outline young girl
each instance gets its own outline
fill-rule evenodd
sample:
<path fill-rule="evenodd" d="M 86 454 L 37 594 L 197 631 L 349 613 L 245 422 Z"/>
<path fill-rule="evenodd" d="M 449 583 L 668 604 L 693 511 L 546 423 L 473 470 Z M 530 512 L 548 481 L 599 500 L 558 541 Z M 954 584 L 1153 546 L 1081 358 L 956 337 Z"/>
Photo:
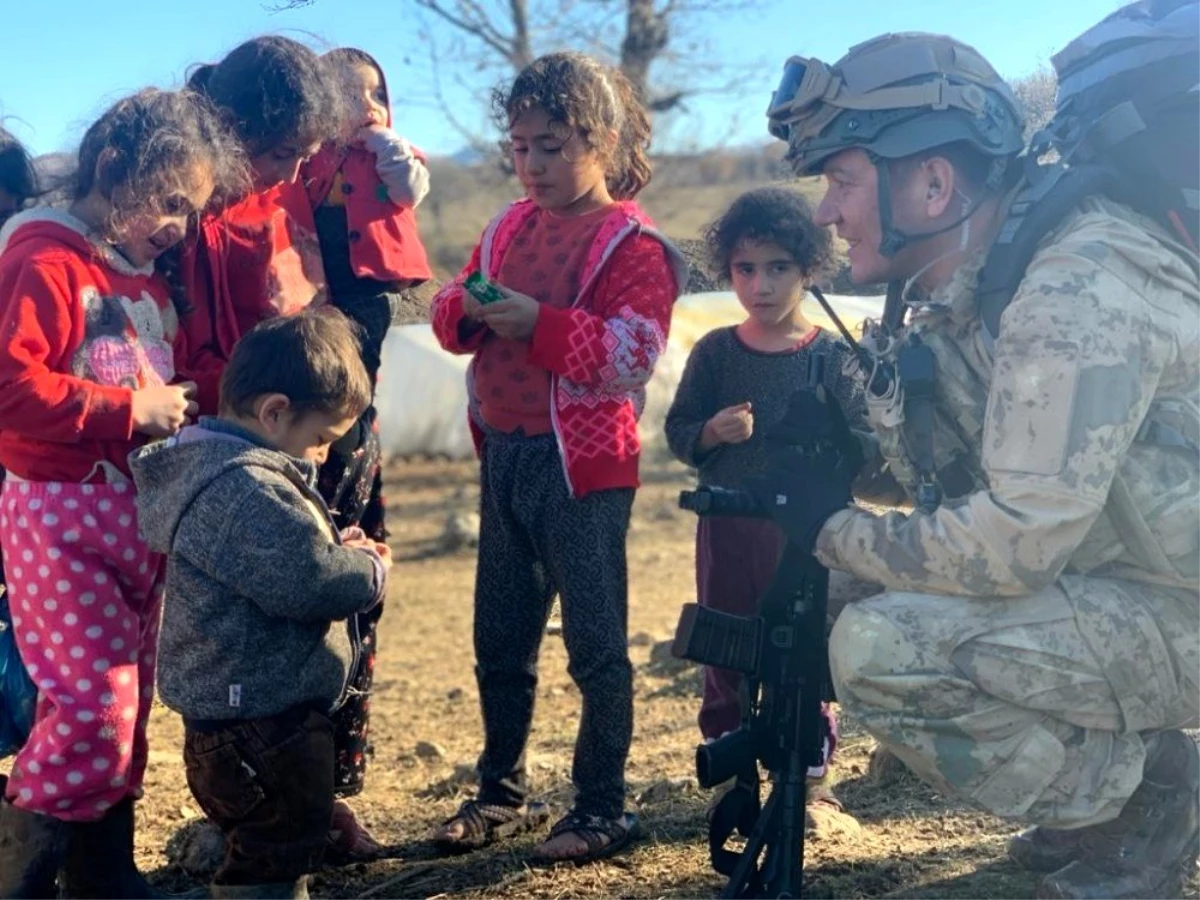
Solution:
<path fill-rule="evenodd" d="M 340 99 L 326 66 L 312 50 L 285 37 L 265 36 L 242 43 L 217 64 L 196 67 L 187 85 L 209 98 L 241 141 L 252 168 L 253 190 L 200 220 L 197 237 L 183 247 L 180 275 L 189 310 L 181 323 L 181 338 L 177 345 L 183 370 L 198 383 L 198 400 L 202 414 L 216 414 L 218 381 L 237 339 L 260 321 L 326 301 L 326 285 L 311 201 L 299 176 L 301 164 L 338 135 L 342 119 Z"/>
<path fill-rule="evenodd" d="M 763 188 L 741 195 L 706 234 L 713 266 L 730 281 L 748 317 L 738 326 L 714 330 L 694 345 L 665 424 L 668 444 L 677 458 L 698 470 L 700 484 L 736 488 L 769 470 L 770 452 L 764 436 L 783 418 L 790 396 L 806 382 L 810 358 L 815 352 L 826 354 L 825 382 L 852 424 L 864 415 L 864 391 L 858 368 L 845 342 L 808 322 L 801 305 L 808 287 L 829 268 L 833 257 L 830 233 L 814 224 L 809 206 L 800 195 L 780 188 Z M 698 602 L 704 606 L 741 616 L 756 616 L 761 597 L 771 583 L 785 543 L 781 530 L 769 520 L 751 518 L 702 517 L 698 521 L 696 551 Z M 702 737 L 709 741 L 740 727 L 740 673 L 706 666 L 699 722 Z M 826 762 L 836 741 L 836 721 L 825 707 L 830 738 Z M 822 778 L 826 769 L 810 770 L 810 778 Z M 838 802 L 824 791 L 818 799 Z"/>
<path fill-rule="evenodd" d="M 624 768 L 632 733 L 632 687 L 627 645 L 626 533 L 638 474 L 638 419 L 646 384 L 666 341 L 672 306 L 686 279 L 684 262 L 632 199 L 649 180 L 647 116 L 623 75 L 582 54 L 556 53 L 535 60 L 497 100 L 498 115 L 508 132 L 513 164 L 528 197 L 509 206 L 487 227 L 466 269 L 432 301 L 432 326 L 443 348 L 474 355 L 469 371 L 471 421 L 481 454 L 482 516 L 474 608 L 474 643 L 484 726 L 478 793 L 436 832 L 435 841 L 446 851 L 470 850 L 540 823 L 547 816 L 543 805 L 529 803 L 523 755 L 533 714 L 538 650 L 553 597 L 560 594 L 570 671 L 584 699 L 573 770 L 576 803 L 534 853 L 539 859 L 584 861 L 610 855 L 628 844 L 635 820 L 624 812 Z M 482 306 L 464 287 L 467 277 L 479 272 L 498 285 L 505 299 Z"/>
<path fill-rule="evenodd" d="M 196 410 L 191 383 L 176 383 L 171 344 L 177 321 L 166 284 L 155 272 L 155 260 L 185 234 L 188 219 L 242 176 L 244 157 L 207 103 L 193 94 L 147 90 L 117 103 L 85 133 L 72 201 L 67 210 L 35 209 L 13 216 L 0 236 L 0 461 L 7 471 L 0 500 L 0 537 L 8 565 L 14 630 L 23 661 L 39 692 L 33 731 L 15 761 L 0 808 L 0 896 L 53 896 L 56 872 L 64 866 L 64 892 L 71 897 L 152 897 L 133 863 L 133 799 L 140 794 L 147 757 L 146 726 L 152 698 L 161 585 L 161 561 L 139 536 L 127 455 L 143 441 L 173 434 Z"/>
<path fill-rule="evenodd" d="M 379 368 L 382 345 L 401 291 L 419 285 L 432 277 L 425 251 L 419 236 L 415 211 L 429 191 L 429 174 L 424 155 L 393 130 L 387 82 L 375 58 L 357 48 L 339 48 L 324 55 L 343 91 L 350 133 L 350 143 L 330 143 L 302 167 L 302 176 L 317 204 L 315 217 L 331 302 L 357 322 L 363 332 L 364 363 L 373 380 Z"/>
<path fill-rule="evenodd" d="M 0 228 L 28 202 L 38 194 L 37 178 L 30 157 L 21 143 L 5 129 L 0 126 Z M 0 547 L 0 594 L 4 589 L 4 582 L 2 547 Z M 4 477 L 4 472 L 0 467 L 0 482 Z"/>
<path fill-rule="evenodd" d="M 346 119 L 337 77 L 328 64 L 306 46 L 285 38 L 265 35 L 234 48 L 219 64 L 197 67 L 188 83 L 213 101 L 241 140 L 252 165 L 254 189 L 232 204 L 201 219 L 196 240 L 182 253 L 182 282 L 190 311 L 183 319 L 178 347 L 184 371 L 197 382 L 201 414 L 216 414 L 218 382 L 237 340 L 260 321 L 297 312 L 328 300 L 328 289 L 313 211 L 318 198 L 300 176 L 301 167 L 323 145 L 337 140 Z M 367 755 L 368 704 L 375 652 L 374 629 L 379 612 L 373 611 L 367 622 L 352 622 L 352 637 L 361 646 L 347 701 L 334 716 L 337 763 L 334 781 L 340 798 L 362 791 Z M 335 805 L 327 861 L 338 862 L 373 858 L 381 849 L 342 799 Z M 346 504 L 336 495 L 341 479 L 326 479 L 326 502 Z M 339 527 L 359 524 L 339 517 Z"/>
<path fill-rule="evenodd" d="M 20 142 L 4 128 L 0 126 L 0 227 L 4 224 L 11 216 L 22 209 L 28 201 L 38 195 L 37 177 L 31 160 L 27 152 Z"/>
<path fill-rule="evenodd" d="M 386 79 L 376 60 L 361 49 L 339 48 L 322 57 L 331 67 L 346 101 L 348 143 L 329 143 L 301 169 L 311 198 L 317 203 L 315 218 L 331 302 L 359 325 L 362 360 L 374 385 L 377 379 L 383 344 L 404 290 L 427 281 L 431 274 L 418 232 L 415 210 L 429 191 L 429 175 L 423 155 L 393 130 Z M 319 473 L 319 488 L 340 528 L 359 527 L 375 541 L 387 541 L 376 411 L 372 405 L 348 434 L 333 446 Z M 370 689 L 377 644 L 376 627 L 384 608 L 382 604 L 356 617 L 355 624 L 363 646 L 353 695 L 341 720 L 337 788 L 342 797 L 361 791 L 367 751 Z M 355 859 L 373 851 L 364 831 L 356 849 L 347 832 L 327 853 L 329 860 Z"/>

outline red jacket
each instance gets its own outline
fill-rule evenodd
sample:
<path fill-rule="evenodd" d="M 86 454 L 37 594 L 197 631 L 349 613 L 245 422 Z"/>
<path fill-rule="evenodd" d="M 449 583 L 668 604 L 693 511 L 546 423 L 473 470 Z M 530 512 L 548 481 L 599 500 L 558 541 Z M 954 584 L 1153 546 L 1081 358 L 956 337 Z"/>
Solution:
<path fill-rule="evenodd" d="M 132 396 L 135 389 L 169 383 L 175 376 L 171 343 L 177 324 L 166 283 L 148 267 L 137 269 L 109 246 L 89 240 L 85 226 L 65 212 L 40 207 L 11 218 L 0 237 L 0 466 L 17 476 L 32 481 L 105 482 L 129 476 L 127 455 L 146 438 L 133 432 Z"/>
<path fill-rule="evenodd" d="M 638 486 L 639 440 L 637 422 L 644 405 L 645 387 L 666 344 L 673 303 L 686 284 L 687 263 L 634 202 L 617 203 L 597 233 L 588 254 L 580 294 L 567 309 L 541 305 L 528 351 L 529 361 L 551 372 L 552 422 L 571 495 L 577 498 L 600 489 Z M 507 249 L 527 218 L 540 210 L 528 199 L 514 202 L 488 225 L 466 268 L 433 298 L 431 310 L 432 328 L 441 345 L 452 353 L 473 353 L 491 333 L 485 328 L 461 342 L 458 327 L 464 316 L 462 282 L 477 269 L 494 279 Z M 473 363 L 467 374 L 471 408 L 475 408 Z M 471 424 L 478 450 L 483 441 L 474 415 Z"/>
<path fill-rule="evenodd" d="M 256 323 L 325 302 L 326 287 L 311 202 L 303 184 L 298 180 L 255 192 L 215 214 L 205 216 L 182 250 L 181 277 L 190 310 L 183 316 L 176 342 L 176 361 L 182 376 L 197 382 L 201 414 L 217 412 L 219 381 L 236 341 Z"/>
<path fill-rule="evenodd" d="M 387 153 L 390 145 L 386 143 L 375 152 L 362 147 L 338 148 L 328 144 L 303 168 L 302 176 L 315 206 L 328 196 L 340 169 L 342 201 L 346 211 L 351 265 L 355 276 L 383 281 L 427 281 L 432 275 L 425 250 L 419 236 L 414 206 L 398 204 L 391 197 L 377 170 L 378 153 Z M 426 162 L 424 155 L 414 149 L 413 156 L 422 163 Z"/>

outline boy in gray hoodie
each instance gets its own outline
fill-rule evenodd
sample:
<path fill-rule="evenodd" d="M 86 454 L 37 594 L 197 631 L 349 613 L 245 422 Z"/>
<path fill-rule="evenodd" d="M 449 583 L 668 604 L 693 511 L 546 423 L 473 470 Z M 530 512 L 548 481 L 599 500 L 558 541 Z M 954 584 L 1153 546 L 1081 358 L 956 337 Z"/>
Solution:
<path fill-rule="evenodd" d="M 356 650 L 345 621 L 376 606 L 384 596 L 390 551 L 353 528 L 339 534 L 315 485 L 317 470 L 334 442 L 352 426 L 371 399 L 371 385 L 360 358 L 353 328 L 342 314 L 325 308 L 263 322 L 238 341 L 221 381 L 220 414 L 183 429 L 176 437 L 141 448 L 129 458 L 138 490 L 139 526 L 153 549 L 168 555 L 166 593 L 159 645 L 159 692 L 166 705 L 184 716 L 184 759 L 189 787 L 201 808 L 226 834 L 227 856 L 211 885 L 212 897 L 308 897 L 304 875 L 320 863 L 334 806 L 334 748 L 330 713 L 341 704 Z"/>

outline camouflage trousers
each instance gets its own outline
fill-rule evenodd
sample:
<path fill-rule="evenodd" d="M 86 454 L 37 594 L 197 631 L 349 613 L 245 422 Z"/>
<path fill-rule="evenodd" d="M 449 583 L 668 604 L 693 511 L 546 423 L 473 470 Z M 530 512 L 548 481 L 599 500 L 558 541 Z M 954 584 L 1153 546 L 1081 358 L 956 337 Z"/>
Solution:
<path fill-rule="evenodd" d="M 832 676 L 841 706 L 921 777 L 946 793 L 966 799 L 996 815 L 1057 827 L 1078 827 L 1114 819 L 1141 780 L 1145 752 L 1141 732 L 1198 725 L 1197 673 L 1200 668 L 1200 605 L 1197 595 L 1118 580 L 1065 576 L 1052 586 L 1025 597 L 976 599 L 891 591 L 845 606 L 832 632 L 830 650 Z"/>

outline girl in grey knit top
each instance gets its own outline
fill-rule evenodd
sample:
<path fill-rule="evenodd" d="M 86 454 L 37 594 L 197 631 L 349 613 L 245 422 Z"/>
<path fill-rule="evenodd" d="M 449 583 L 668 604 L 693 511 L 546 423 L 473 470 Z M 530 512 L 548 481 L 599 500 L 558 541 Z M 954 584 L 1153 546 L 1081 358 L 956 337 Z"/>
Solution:
<path fill-rule="evenodd" d="M 810 323 L 801 304 L 809 286 L 829 268 L 833 258 L 830 233 L 814 224 L 808 204 L 796 192 L 768 187 L 743 194 L 707 232 L 708 249 L 715 267 L 729 280 L 748 316 L 740 325 L 711 331 L 694 346 L 665 424 L 668 443 L 677 458 L 698 470 L 700 483 L 736 489 L 768 469 L 768 449 L 764 437 L 784 416 L 790 395 L 803 386 L 813 352 L 825 353 L 824 385 L 838 401 L 852 427 L 864 417 L 864 383 L 846 342 Z M 756 616 L 760 599 L 773 578 L 785 541 L 778 527 L 765 519 L 706 517 L 697 522 L 697 596 L 702 605 L 735 615 Z M 737 728 L 741 718 L 739 673 L 706 667 L 699 723 L 703 737 L 708 741 Z M 831 739 L 825 757 L 827 762 L 836 741 L 836 724 L 826 708 Z M 809 772 L 811 779 L 824 775 L 825 766 Z M 813 799 L 836 803 L 831 795 Z"/>

